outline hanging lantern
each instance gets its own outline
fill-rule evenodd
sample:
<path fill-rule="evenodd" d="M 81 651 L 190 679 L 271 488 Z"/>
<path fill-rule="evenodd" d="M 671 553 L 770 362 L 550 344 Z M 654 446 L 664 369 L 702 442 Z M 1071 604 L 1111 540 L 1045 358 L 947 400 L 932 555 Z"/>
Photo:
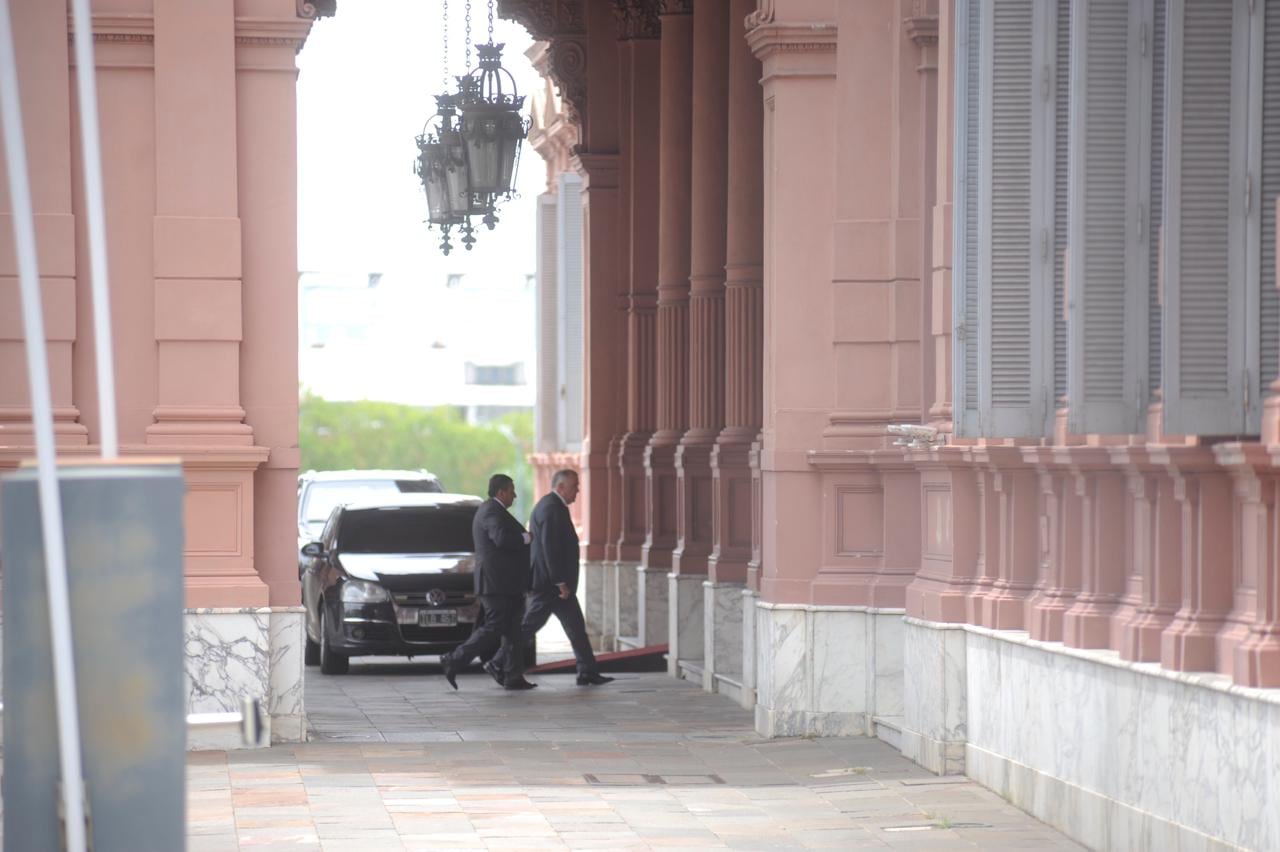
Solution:
<path fill-rule="evenodd" d="M 483 209 L 473 209 L 472 203 L 473 197 L 467 185 L 466 149 L 458 129 L 454 95 L 442 95 L 436 97 L 438 111 L 422 134 L 417 137 L 419 152 L 415 165 L 415 172 L 422 183 L 428 201 L 428 223 L 439 228 L 442 234 L 441 250 L 447 256 L 451 248 L 450 229 L 461 226 L 464 244 L 468 251 L 475 242 L 468 216 L 483 213 Z"/>
<path fill-rule="evenodd" d="M 513 77 L 501 64 L 502 44 L 476 45 L 480 65 L 460 81 L 458 108 L 461 113 L 460 131 L 466 147 L 468 178 L 473 195 L 488 196 L 486 225 L 498 198 L 513 194 L 520 146 L 527 134 L 527 125 L 520 112 L 525 98 L 518 95 Z"/>

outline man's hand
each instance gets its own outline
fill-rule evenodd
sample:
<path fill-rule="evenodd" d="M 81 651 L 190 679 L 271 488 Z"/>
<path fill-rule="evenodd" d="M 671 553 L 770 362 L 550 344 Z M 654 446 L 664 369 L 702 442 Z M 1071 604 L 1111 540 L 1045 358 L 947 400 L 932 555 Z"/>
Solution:
<path fill-rule="evenodd" d="M 559 599 L 568 599 L 570 596 L 570 591 L 568 585 L 564 583 L 557 584 L 559 591 Z"/>

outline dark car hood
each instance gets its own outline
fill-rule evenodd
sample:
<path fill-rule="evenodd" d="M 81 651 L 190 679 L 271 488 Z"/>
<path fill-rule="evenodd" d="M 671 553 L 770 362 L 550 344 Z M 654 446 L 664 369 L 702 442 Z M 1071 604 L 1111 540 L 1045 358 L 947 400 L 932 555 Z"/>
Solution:
<path fill-rule="evenodd" d="M 414 578 L 447 574 L 472 575 L 474 560 L 474 554 L 363 554 L 341 553 L 339 559 L 345 572 L 354 578 L 381 583 L 392 588 L 411 585 Z"/>

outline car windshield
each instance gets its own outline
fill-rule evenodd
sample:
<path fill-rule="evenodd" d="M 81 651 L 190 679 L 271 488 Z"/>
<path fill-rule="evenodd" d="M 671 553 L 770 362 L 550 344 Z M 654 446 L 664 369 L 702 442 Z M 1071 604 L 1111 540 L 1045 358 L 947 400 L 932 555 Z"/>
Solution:
<path fill-rule="evenodd" d="M 323 525 L 334 507 L 341 504 L 377 499 L 381 496 L 417 492 L 441 492 L 442 488 L 437 481 L 429 479 L 417 480 L 368 479 L 362 480 L 316 481 L 306 490 L 301 515 L 309 525 Z"/>
<path fill-rule="evenodd" d="M 473 551 L 472 520 L 477 509 L 477 505 L 447 505 L 431 507 L 403 507 L 346 511 L 342 517 L 337 546 L 340 551 L 350 553 L 469 553 Z"/>

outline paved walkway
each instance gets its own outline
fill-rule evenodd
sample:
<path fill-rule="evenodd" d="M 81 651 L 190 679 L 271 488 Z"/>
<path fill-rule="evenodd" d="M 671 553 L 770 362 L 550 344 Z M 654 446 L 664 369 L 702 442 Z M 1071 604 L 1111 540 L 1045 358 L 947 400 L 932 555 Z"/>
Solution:
<path fill-rule="evenodd" d="M 190 850 L 280 847 L 334 850 L 424 849 L 724 849 L 1077 849 L 1062 836 L 967 779 L 933 777 L 877 740 L 863 738 L 763 740 L 754 734 L 749 713 L 726 699 L 662 675 L 622 675 L 607 687 L 577 688 L 571 675 L 533 676 L 541 688 L 523 694 L 500 691 L 484 673 L 462 675 L 455 693 L 432 664 L 354 662 L 346 677 L 325 677 L 309 669 L 306 698 L 314 740 L 304 745 L 250 751 L 194 753 L 189 759 Z"/>

